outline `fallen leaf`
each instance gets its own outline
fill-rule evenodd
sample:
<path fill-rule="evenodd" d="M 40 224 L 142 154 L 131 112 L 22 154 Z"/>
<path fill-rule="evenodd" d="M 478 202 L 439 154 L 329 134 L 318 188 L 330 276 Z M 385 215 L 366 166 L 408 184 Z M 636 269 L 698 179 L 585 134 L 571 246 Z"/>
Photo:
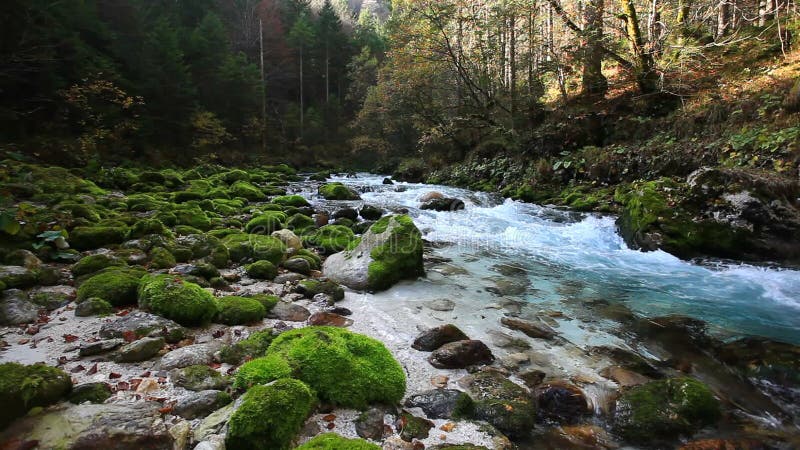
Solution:
<path fill-rule="evenodd" d="M 31 341 L 29 340 L 31 339 L 22 339 L 18 341 L 19 346 L 20 345 L 24 345 Z"/>
<path fill-rule="evenodd" d="M 64 336 L 63 334 L 64 341 L 67 343 L 71 343 L 76 341 L 80 338 L 79 337 L 71 334 L 65 334 Z"/>
<path fill-rule="evenodd" d="M 335 420 L 336 419 L 336 415 L 332 414 L 327 414 L 329 415 L 326 415 L 321 419 L 327 422 L 331 422 Z"/>
<path fill-rule="evenodd" d="M 117 379 L 121 378 L 122 375 L 120 373 L 112 372 L 110 373 L 109 374 L 109 379 Z"/>
<path fill-rule="evenodd" d="M 159 409 L 159 413 L 163 414 L 167 414 L 172 412 L 173 408 L 172 406 L 168 406 Z"/>
<path fill-rule="evenodd" d="M 130 390 L 130 385 L 128 382 L 122 381 L 117 383 L 116 388 L 117 391 L 125 391 Z"/>
<path fill-rule="evenodd" d="M 79 365 L 71 369 L 71 373 L 77 373 L 85 370 L 85 368 L 83 365 Z"/>
<path fill-rule="evenodd" d="M 327 429 L 330 430 L 334 429 L 335 428 L 335 424 L 333 422 L 329 422 L 326 426 Z"/>
<path fill-rule="evenodd" d="M 93 375 L 97 373 L 98 369 L 98 365 L 96 363 L 87 371 L 87 375 Z"/>
<path fill-rule="evenodd" d="M 456 426 L 456 424 L 452 422 L 447 422 L 440 427 L 440 430 L 450 433 Z"/>

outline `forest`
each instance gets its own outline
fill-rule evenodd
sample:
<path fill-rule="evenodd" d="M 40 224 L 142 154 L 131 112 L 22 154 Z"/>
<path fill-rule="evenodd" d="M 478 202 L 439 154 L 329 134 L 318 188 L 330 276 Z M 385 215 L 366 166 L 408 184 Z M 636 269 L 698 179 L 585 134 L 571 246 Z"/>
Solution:
<path fill-rule="evenodd" d="M 571 449 L 788 450 L 800 448 L 800 16 L 796 0 L 6 0 L 0 4 L 0 404 L 0 450 L 122 450 L 540 450 Z"/>

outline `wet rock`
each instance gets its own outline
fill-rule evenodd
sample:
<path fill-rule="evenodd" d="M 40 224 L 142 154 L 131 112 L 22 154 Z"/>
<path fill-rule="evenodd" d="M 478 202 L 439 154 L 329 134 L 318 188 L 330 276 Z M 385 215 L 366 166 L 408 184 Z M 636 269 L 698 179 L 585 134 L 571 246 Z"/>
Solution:
<path fill-rule="evenodd" d="M 692 441 L 681 446 L 678 450 L 765 450 L 772 448 L 757 440 L 753 439 L 704 439 L 700 440 Z"/>
<path fill-rule="evenodd" d="M 308 324 L 314 326 L 324 326 L 347 327 L 351 326 L 354 321 L 343 316 L 330 312 L 317 312 L 308 317 Z"/>
<path fill-rule="evenodd" d="M 2 299 L 0 299 L 0 325 L 17 325 L 35 322 L 38 317 L 38 307 L 27 299 L 27 295 L 22 291 L 18 289 L 8 289 L 2 293 Z"/>
<path fill-rule="evenodd" d="M 662 378 L 663 376 L 657 367 L 646 359 L 639 355 L 629 350 L 618 347 L 608 346 L 598 346 L 592 348 L 589 352 L 593 355 L 603 355 L 612 359 L 619 366 L 632 371 L 642 374 L 651 378 Z"/>
<path fill-rule="evenodd" d="M 419 407 L 424 411 L 427 417 L 434 419 L 448 419 L 452 418 L 460 403 L 471 401 L 464 392 L 453 389 L 434 389 L 411 396 L 405 402 L 405 407 Z"/>
<path fill-rule="evenodd" d="M 458 328 L 452 324 L 441 325 L 423 332 L 415 339 L 412 348 L 421 351 L 432 351 L 437 349 L 447 343 L 470 339 Z"/>
<path fill-rule="evenodd" d="M 79 354 L 81 357 L 97 355 L 111 351 L 119 347 L 126 342 L 122 339 L 109 339 L 107 340 L 103 340 L 81 344 L 79 350 Z"/>
<path fill-rule="evenodd" d="M 654 443 L 664 440 L 671 440 L 681 435 L 691 435 L 701 427 L 715 423 L 720 417 L 719 403 L 709 389 L 702 382 L 689 378 L 672 378 L 652 382 L 628 389 L 617 401 L 614 418 L 614 426 L 617 432 L 629 441 L 639 443 Z"/>
<path fill-rule="evenodd" d="M 652 380 L 645 376 L 618 366 L 611 366 L 604 369 L 600 372 L 600 375 L 614 381 L 622 387 L 629 387 L 644 384 Z"/>
<path fill-rule="evenodd" d="M 473 399 L 474 403 L 471 408 L 464 408 L 471 411 L 470 417 L 479 420 L 485 420 L 503 432 L 511 436 L 522 436 L 528 434 L 534 425 L 536 414 L 536 405 L 534 401 L 525 389 L 509 380 L 506 376 L 496 370 L 486 370 L 464 377 L 458 382 Z"/>
<path fill-rule="evenodd" d="M 194 365 L 206 365 L 213 362 L 215 352 L 219 351 L 222 347 L 221 341 L 210 341 L 212 342 L 201 344 L 196 344 L 176 349 L 164 355 L 161 359 L 159 366 L 161 370 L 169 370 L 177 368 L 182 368 Z"/>
<path fill-rule="evenodd" d="M 21 266 L 30 269 L 37 269 L 42 265 L 42 261 L 31 251 L 23 249 L 19 249 L 10 253 L 5 259 L 5 263 L 11 266 Z"/>
<path fill-rule="evenodd" d="M 306 321 L 311 314 L 306 308 L 296 304 L 283 301 L 279 301 L 272 309 L 271 311 L 267 313 L 267 318 L 275 319 L 294 322 L 299 322 Z"/>
<path fill-rule="evenodd" d="M 359 215 L 365 220 L 373 221 L 380 219 L 383 214 L 383 210 L 379 207 L 368 205 L 364 205 L 359 211 Z"/>
<path fill-rule="evenodd" d="M 510 279 L 501 279 L 496 281 L 495 282 L 495 286 L 486 288 L 487 291 L 499 296 L 517 296 L 525 294 L 528 288 L 528 283 L 526 282 L 518 281 Z"/>
<path fill-rule="evenodd" d="M 358 435 L 363 438 L 379 441 L 383 438 L 384 432 L 384 424 L 385 410 L 378 408 L 370 408 L 361 413 L 355 422 L 355 428 Z"/>
<path fill-rule="evenodd" d="M 188 335 L 188 331 L 177 323 L 159 316 L 139 311 L 129 314 L 110 323 L 103 324 L 99 331 L 99 336 L 103 338 L 120 338 L 132 334 L 138 337 L 162 337 L 169 343 L 175 343 L 183 339 Z"/>
<path fill-rule="evenodd" d="M 210 435 L 207 439 L 200 442 L 194 447 L 194 450 L 224 450 L 226 449 L 224 440 L 224 436 L 214 435 Z"/>
<path fill-rule="evenodd" d="M 313 217 L 315 224 L 316 227 L 319 228 L 328 224 L 329 222 L 329 215 L 323 212 L 319 212 L 315 214 L 314 213 Z"/>
<path fill-rule="evenodd" d="M 355 209 L 351 208 L 344 208 L 338 210 L 333 213 L 332 217 L 334 220 L 344 218 L 350 220 L 354 222 L 358 220 L 358 213 Z"/>
<path fill-rule="evenodd" d="M 272 232 L 271 236 L 276 238 L 283 242 L 288 249 L 292 249 L 296 251 L 302 249 L 303 247 L 301 239 L 293 232 L 287 229 L 283 229 Z"/>
<path fill-rule="evenodd" d="M 537 388 L 536 393 L 538 407 L 539 417 L 545 420 L 562 424 L 573 424 L 578 422 L 590 412 L 589 403 L 584 394 L 578 387 L 566 382 L 551 382 Z"/>
<path fill-rule="evenodd" d="M 507 355 L 501 359 L 500 363 L 502 367 L 511 370 L 519 369 L 520 367 L 525 366 L 530 364 L 531 360 L 530 356 L 526 353 L 520 353 L 514 353 Z"/>
<path fill-rule="evenodd" d="M 61 286 L 46 286 L 34 288 L 29 294 L 30 300 L 37 305 L 46 308 L 49 312 L 66 305 L 76 297 L 76 289 L 71 286 L 59 285 Z"/>
<path fill-rule="evenodd" d="M 540 370 L 532 369 L 519 373 L 518 376 L 522 379 L 526 386 L 532 390 L 539 386 L 542 383 L 546 376 L 546 373 Z"/>
<path fill-rule="evenodd" d="M 447 369 L 464 368 L 473 365 L 493 363 L 494 359 L 490 349 L 482 342 L 478 340 L 463 340 L 445 344 L 437 349 L 429 356 L 428 360 L 430 364 L 437 368 Z"/>
<path fill-rule="evenodd" d="M 214 435 L 220 433 L 228 422 L 235 411 L 242 404 L 243 399 L 240 397 L 237 401 L 222 408 L 205 417 L 201 422 L 194 430 L 194 439 L 197 441 L 212 440 Z"/>
<path fill-rule="evenodd" d="M 522 350 L 527 350 L 531 348 L 530 343 L 523 339 L 517 338 L 497 330 L 491 330 L 487 333 L 492 339 L 492 344 L 500 348 Z"/>
<path fill-rule="evenodd" d="M 423 203 L 428 202 L 434 200 L 443 199 L 444 195 L 441 193 L 437 191 L 429 191 L 418 198 L 419 203 Z"/>
<path fill-rule="evenodd" d="M 35 271 L 22 266 L 0 266 L 0 280 L 4 283 L 7 288 L 26 288 L 34 286 L 38 281 L 38 277 Z"/>
<path fill-rule="evenodd" d="M 352 311 L 347 308 L 338 306 L 327 309 L 328 313 L 329 312 L 343 316 L 349 316 L 353 314 Z"/>
<path fill-rule="evenodd" d="M 425 303 L 425 306 L 430 309 L 436 311 L 445 312 L 452 311 L 455 307 L 455 301 L 448 299 L 437 299 Z"/>
<path fill-rule="evenodd" d="M 188 419 L 193 419 L 207 416 L 212 412 L 225 406 L 231 402 L 231 398 L 229 394 L 216 390 L 204 390 L 186 395 L 180 398 L 173 407 L 173 413 L 181 417 Z"/>
<path fill-rule="evenodd" d="M 117 362 L 128 362 L 126 363 L 145 361 L 157 355 L 160 350 L 165 346 L 165 340 L 161 337 L 146 337 L 127 344 L 120 349 L 116 358 Z"/>
<path fill-rule="evenodd" d="M 0 435 L 0 441 L 7 441 L 13 439 L 24 442 L 36 441 L 39 448 L 53 448 L 79 450 L 99 450 L 112 448 L 116 450 L 172 450 L 174 441 L 167 428 L 159 412 L 160 405 L 152 403 L 138 403 L 134 405 L 110 404 L 84 404 L 67 406 L 63 403 L 58 407 L 49 409 L 41 414 L 26 417 L 17 421 Z"/>
<path fill-rule="evenodd" d="M 465 204 L 462 200 L 455 198 L 440 198 L 438 199 L 434 199 L 427 201 L 420 206 L 420 209 L 425 210 L 432 210 L 441 212 L 446 211 L 456 211 L 465 209 Z"/>
<path fill-rule="evenodd" d="M 577 425 L 573 426 L 563 426 L 550 428 L 545 435 L 544 440 L 552 445 L 552 448 L 565 449 L 588 449 L 603 450 L 620 448 L 619 446 L 613 439 L 606 430 L 598 426 L 592 425 Z"/>
<path fill-rule="evenodd" d="M 169 426 L 168 430 L 174 441 L 174 449 L 186 449 L 190 438 L 191 430 L 191 426 L 189 422 L 185 420 L 182 420 Z"/>
<path fill-rule="evenodd" d="M 287 260 L 283 263 L 283 267 L 290 271 L 302 274 L 307 275 L 311 272 L 311 265 L 306 259 L 297 257 L 295 258 L 291 258 Z"/>
<path fill-rule="evenodd" d="M 530 337 L 550 340 L 554 338 L 557 333 L 547 325 L 541 322 L 534 322 L 515 318 L 505 317 L 501 319 L 501 324 L 511 329 L 520 331 Z"/>
<path fill-rule="evenodd" d="M 391 178 L 386 177 L 386 178 L 383 179 L 382 184 L 386 185 L 390 185 L 394 184 L 394 183 Z"/>
<path fill-rule="evenodd" d="M 401 415 L 396 424 L 396 428 L 400 431 L 400 435 L 401 439 L 407 442 L 411 442 L 415 439 L 426 439 L 429 435 L 430 428 L 434 428 L 435 424 L 429 420 L 405 413 Z"/>

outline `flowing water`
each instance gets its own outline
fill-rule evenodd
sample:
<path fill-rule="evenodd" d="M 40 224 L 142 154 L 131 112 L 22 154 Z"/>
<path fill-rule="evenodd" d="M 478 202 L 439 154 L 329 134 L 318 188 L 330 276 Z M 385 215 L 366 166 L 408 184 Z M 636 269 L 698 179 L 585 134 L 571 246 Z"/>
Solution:
<path fill-rule="evenodd" d="M 468 277 L 480 284 L 474 288 L 489 287 L 509 273 L 517 285 L 524 284 L 524 292 L 514 291 L 517 296 L 544 309 L 570 309 L 579 315 L 584 304 L 599 301 L 623 304 L 638 315 L 649 317 L 678 314 L 694 317 L 708 322 L 712 332 L 720 336 L 757 335 L 800 345 L 800 271 L 720 261 L 686 262 L 662 251 L 644 252 L 629 249 L 617 232 L 614 217 L 575 213 L 451 187 L 404 183 L 382 185 L 383 176 L 360 174 L 357 178 L 334 178 L 361 191 L 365 202 L 392 210 L 407 209 L 426 239 L 437 247 L 434 254 L 450 259 L 454 265 L 466 270 Z M 419 197 L 431 190 L 464 200 L 465 210 L 450 212 L 421 211 Z M 454 279 L 454 283 L 464 283 L 463 277 Z"/>

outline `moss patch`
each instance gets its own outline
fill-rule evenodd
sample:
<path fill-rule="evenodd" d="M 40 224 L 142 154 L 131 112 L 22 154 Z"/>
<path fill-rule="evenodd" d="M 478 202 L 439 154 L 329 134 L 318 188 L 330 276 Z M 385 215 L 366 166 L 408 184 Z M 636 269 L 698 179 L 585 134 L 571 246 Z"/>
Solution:
<path fill-rule="evenodd" d="M 334 433 L 325 433 L 315 437 L 304 444 L 296 448 L 296 450 L 380 450 L 381 447 L 362 439 L 348 439 Z"/>
<path fill-rule="evenodd" d="M 251 277 L 259 279 L 272 280 L 277 276 L 278 272 L 276 266 L 272 262 L 263 260 L 247 265 L 245 268 L 247 274 Z"/>
<path fill-rule="evenodd" d="M 269 449 L 282 450 L 287 449 L 313 408 L 315 398 L 309 387 L 299 381 L 291 379 L 281 379 L 267 386 L 255 386 L 246 393 L 242 404 L 233 414 L 228 424 L 229 428 L 226 438 L 226 447 L 239 450 L 256 450 Z"/>
<path fill-rule="evenodd" d="M 360 200 L 360 195 L 340 182 L 333 182 L 321 186 L 318 191 L 321 196 L 328 200 Z"/>
<path fill-rule="evenodd" d="M 375 223 L 370 229 L 371 233 L 379 234 L 385 232 L 389 225 L 390 220 L 394 222 L 391 231 L 391 235 L 385 244 L 373 248 L 370 254 L 372 260 L 368 268 L 368 281 L 370 288 L 377 290 L 386 289 L 397 282 L 403 279 L 424 275 L 424 269 L 422 259 L 423 246 L 420 232 L 416 227 L 410 217 L 403 215 L 399 216 L 388 216 Z"/>
<path fill-rule="evenodd" d="M 179 277 L 168 275 L 152 275 L 143 279 L 138 290 L 138 300 L 140 308 L 147 310 L 186 326 L 198 325 L 210 322 L 218 312 L 217 302 L 212 295 L 196 284 L 184 281 Z"/>
<path fill-rule="evenodd" d="M 286 249 L 285 245 L 278 239 L 270 236 L 255 234 L 249 234 L 239 233 L 226 236 L 221 241 L 225 245 L 229 252 L 230 259 L 235 262 L 239 262 L 248 259 L 265 260 L 270 262 L 277 266 L 281 263 L 284 257 Z"/>
<path fill-rule="evenodd" d="M 61 370 L 56 368 L 43 365 L 23 365 L 15 363 L 0 364 L 0 401 L 4 406 L 0 412 L 0 428 L 4 427 L 17 418 L 22 416 L 34 407 L 44 406 L 54 403 L 69 393 L 72 387 L 70 376 Z"/>
<path fill-rule="evenodd" d="M 104 254 L 96 254 L 81 258 L 71 269 L 72 274 L 76 277 L 91 274 L 108 267 L 115 266 L 123 266 L 127 265 L 125 261 L 110 255 Z"/>
<path fill-rule="evenodd" d="M 93 297 L 101 298 L 114 306 L 122 306 L 135 303 L 137 298 L 137 291 L 141 278 L 145 275 L 144 271 L 140 269 L 116 267 L 109 267 L 93 275 L 81 284 L 77 291 L 76 302 L 81 302 Z"/>
<path fill-rule="evenodd" d="M 330 254 L 345 250 L 351 247 L 356 240 L 355 235 L 351 229 L 347 227 L 339 225 L 327 225 L 320 228 L 311 234 L 304 237 L 304 242 L 321 249 L 326 253 Z"/>
<path fill-rule="evenodd" d="M 250 360 L 240 367 L 235 376 L 234 387 L 241 389 L 248 389 L 253 386 L 262 384 L 266 384 L 279 379 L 290 378 L 292 374 L 292 369 L 286 361 L 278 355 L 269 355 Z"/>
<path fill-rule="evenodd" d="M 229 325 L 237 325 L 246 324 L 262 320 L 267 313 L 263 305 L 255 299 L 235 296 L 229 296 L 217 300 L 219 310 L 215 318 L 215 322 Z"/>
<path fill-rule="evenodd" d="M 237 365 L 246 359 L 251 359 L 263 356 L 274 339 L 273 331 L 271 328 L 252 333 L 249 337 L 234 344 L 223 348 L 220 353 L 220 357 L 223 362 L 234 365 Z"/>
<path fill-rule="evenodd" d="M 246 224 L 245 229 L 248 233 L 263 234 L 270 234 L 273 232 L 284 228 L 284 224 L 286 221 L 286 217 L 282 212 L 274 211 L 268 211 L 255 217 Z"/>
<path fill-rule="evenodd" d="M 74 228 L 70 233 L 68 240 L 71 246 L 78 250 L 85 250 L 94 249 L 113 244 L 119 244 L 123 242 L 128 234 L 128 230 L 124 227 L 106 226 L 102 226 L 86 227 L 83 226 Z"/>
<path fill-rule="evenodd" d="M 299 195 L 289 195 L 283 196 L 276 197 L 272 199 L 272 203 L 283 206 L 290 206 L 299 208 L 302 207 L 306 207 L 310 206 L 309 202 L 303 197 Z"/>

